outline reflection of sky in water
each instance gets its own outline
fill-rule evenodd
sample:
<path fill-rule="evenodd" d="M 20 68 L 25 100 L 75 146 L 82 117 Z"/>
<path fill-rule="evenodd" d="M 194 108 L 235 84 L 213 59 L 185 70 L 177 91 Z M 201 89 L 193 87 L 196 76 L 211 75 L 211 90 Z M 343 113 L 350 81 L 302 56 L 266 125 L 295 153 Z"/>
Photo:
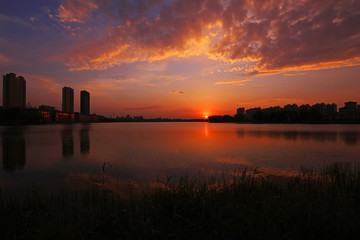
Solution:
<path fill-rule="evenodd" d="M 189 123 L 111 123 L 103 124 L 43 125 L 39 126 L 7 127 L 0 127 L 1 135 L 1 145 L 2 169 L 0 177 L 2 187 L 6 189 L 31 189 L 32 185 L 52 187 L 62 186 L 64 183 L 79 184 L 100 171 L 104 161 L 110 164 L 107 174 L 120 182 L 144 183 L 154 181 L 157 176 L 174 176 L 219 173 L 223 171 L 238 169 L 244 166 L 257 167 L 268 172 L 283 174 L 297 170 L 301 166 L 309 167 L 320 166 L 326 162 L 341 161 L 360 161 L 360 125 L 266 125 Z"/>

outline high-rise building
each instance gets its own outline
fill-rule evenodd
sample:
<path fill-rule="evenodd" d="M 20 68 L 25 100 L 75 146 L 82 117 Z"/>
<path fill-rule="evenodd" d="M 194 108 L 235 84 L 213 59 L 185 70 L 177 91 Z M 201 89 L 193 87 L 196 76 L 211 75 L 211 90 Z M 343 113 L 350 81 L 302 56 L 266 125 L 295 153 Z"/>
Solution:
<path fill-rule="evenodd" d="M 72 88 L 68 87 L 64 87 L 62 91 L 62 112 L 67 113 L 74 113 L 74 91 Z"/>
<path fill-rule="evenodd" d="M 15 73 L 8 73 L 10 74 L 3 75 L 3 109 L 16 107 L 25 108 L 26 104 L 26 83 L 25 79 L 21 76 L 17 77 Z"/>
<path fill-rule="evenodd" d="M 237 114 L 238 116 L 242 116 L 245 115 L 245 108 L 244 107 L 241 107 L 237 108 Z"/>
<path fill-rule="evenodd" d="M 90 96 L 89 92 L 88 92 L 84 90 L 82 92 L 81 90 L 80 109 L 80 113 L 84 115 L 89 115 L 90 113 Z"/>
<path fill-rule="evenodd" d="M 345 105 L 345 107 L 348 113 L 352 112 L 350 113 L 356 112 L 356 110 L 357 102 L 355 102 L 349 101 L 351 102 L 346 102 Z"/>

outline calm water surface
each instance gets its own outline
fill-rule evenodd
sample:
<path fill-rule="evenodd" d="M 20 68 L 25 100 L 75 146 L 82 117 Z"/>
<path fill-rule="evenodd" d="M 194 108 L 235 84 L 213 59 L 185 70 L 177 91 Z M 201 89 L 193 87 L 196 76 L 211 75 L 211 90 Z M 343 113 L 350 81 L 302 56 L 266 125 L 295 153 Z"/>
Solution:
<path fill-rule="evenodd" d="M 269 173 L 285 175 L 297 172 L 300 166 L 313 167 L 336 161 L 360 161 L 360 125 L 277 125 L 189 123 L 97 123 L 95 124 L 47 125 L 34 126 L 0 127 L 1 136 L 0 140 L 2 168 L 0 172 L 0 186 L 3 191 L 18 193 L 30 191 L 34 187 L 44 189 L 58 189 L 63 186 L 82 187 L 101 173 L 103 162 L 107 163 L 106 177 L 115 183 L 127 185 L 151 185 L 158 177 L 209 174 L 213 174 L 240 169 L 245 166 L 252 168 L 257 167 Z"/>

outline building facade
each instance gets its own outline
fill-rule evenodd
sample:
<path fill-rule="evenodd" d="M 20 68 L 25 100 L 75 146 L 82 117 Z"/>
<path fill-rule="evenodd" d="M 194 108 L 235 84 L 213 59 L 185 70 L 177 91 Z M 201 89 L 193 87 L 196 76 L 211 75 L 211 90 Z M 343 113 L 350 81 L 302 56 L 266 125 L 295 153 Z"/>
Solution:
<path fill-rule="evenodd" d="M 24 78 L 22 76 L 16 77 L 16 74 L 12 73 L 8 73 L 10 74 L 3 75 L 3 108 L 5 109 L 17 107 L 21 108 L 25 108 L 26 104 L 26 82 Z"/>
<path fill-rule="evenodd" d="M 72 88 L 68 87 L 64 87 L 62 91 L 62 112 L 67 113 L 74 113 L 74 91 Z"/>
<path fill-rule="evenodd" d="M 80 103 L 80 113 L 84 115 L 89 115 L 90 113 L 90 96 L 89 92 L 88 92 L 84 90 L 82 92 L 81 90 Z"/>
<path fill-rule="evenodd" d="M 244 116 L 245 114 L 245 108 L 244 107 L 240 107 L 238 108 L 237 109 L 237 114 L 236 115 L 240 116 Z"/>

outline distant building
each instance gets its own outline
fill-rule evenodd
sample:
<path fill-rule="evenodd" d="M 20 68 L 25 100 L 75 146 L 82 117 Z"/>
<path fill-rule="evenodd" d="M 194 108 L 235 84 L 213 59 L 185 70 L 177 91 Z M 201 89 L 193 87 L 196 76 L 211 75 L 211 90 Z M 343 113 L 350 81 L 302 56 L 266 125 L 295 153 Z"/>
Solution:
<path fill-rule="evenodd" d="M 340 109 L 339 107 L 339 113 L 341 117 L 344 117 L 346 114 L 346 108 L 345 107 L 341 107 Z"/>
<path fill-rule="evenodd" d="M 268 114 L 275 112 L 278 112 L 284 110 L 279 106 L 273 106 L 275 107 L 270 107 L 263 109 L 262 110 L 263 113 Z"/>
<path fill-rule="evenodd" d="M 299 107 L 300 111 L 302 111 L 307 112 L 311 110 L 311 106 L 308 104 L 304 104 Z"/>
<path fill-rule="evenodd" d="M 326 109 L 328 114 L 333 114 L 337 113 L 337 104 L 333 103 L 332 104 L 328 104 L 326 105 Z"/>
<path fill-rule="evenodd" d="M 67 113 L 74 113 L 74 91 L 72 88 L 68 87 L 64 87 L 62 91 L 62 112 Z"/>
<path fill-rule="evenodd" d="M 284 106 L 284 110 L 294 112 L 295 111 L 299 111 L 299 108 L 297 104 L 286 104 L 288 105 Z"/>
<path fill-rule="evenodd" d="M 40 105 L 39 108 L 40 110 L 49 111 L 55 111 L 56 110 L 55 107 L 51 106 L 44 105 Z"/>
<path fill-rule="evenodd" d="M 208 118 L 210 123 L 211 122 L 222 122 L 223 118 L 223 116 L 217 115 L 213 116 L 209 116 Z"/>
<path fill-rule="evenodd" d="M 125 120 L 133 120 L 133 118 L 128 114 L 127 116 L 126 114 Z"/>
<path fill-rule="evenodd" d="M 237 108 L 237 114 L 235 115 L 241 116 L 245 115 L 245 108 L 243 107 L 239 107 L 241 108 Z"/>
<path fill-rule="evenodd" d="M 140 121 L 144 120 L 143 116 L 134 116 L 134 120 L 136 121 Z"/>
<path fill-rule="evenodd" d="M 251 121 L 252 119 L 253 121 L 253 115 L 256 113 L 261 111 L 261 108 L 259 107 L 255 108 L 253 108 L 246 110 L 246 118 Z"/>
<path fill-rule="evenodd" d="M 82 92 L 81 90 L 80 105 L 80 113 L 84 115 L 89 115 L 90 113 L 90 96 L 89 92 L 88 92 L 84 90 Z"/>
<path fill-rule="evenodd" d="M 24 78 L 22 76 L 16 77 L 16 74 L 12 73 L 8 73 L 10 74 L 3 75 L 3 108 L 5 109 L 17 107 L 21 108 L 25 108 L 26 104 L 26 82 Z"/>
<path fill-rule="evenodd" d="M 346 110 L 348 113 L 352 113 L 356 112 L 357 104 L 357 102 L 355 102 L 349 101 L 351 102 L 346 102 L 345 105 Z"/>
<path fill-rule="evenodd" d="M 351 119 L 357 116 L 357 102 L 355 102 L 349 101 L 351 102 L 346 102 L 344 107 L 340 108 L 339 109 L 339 113 L 341 118 L 349 118 Z"/>
<path fill-rule="evenodd" d="M 324 103 L 316 103 L 316 104 L 312 106 L 312 109 L 316 110 L 322 113 L 325 113 L 326 111 L 326 104 Z"/>

